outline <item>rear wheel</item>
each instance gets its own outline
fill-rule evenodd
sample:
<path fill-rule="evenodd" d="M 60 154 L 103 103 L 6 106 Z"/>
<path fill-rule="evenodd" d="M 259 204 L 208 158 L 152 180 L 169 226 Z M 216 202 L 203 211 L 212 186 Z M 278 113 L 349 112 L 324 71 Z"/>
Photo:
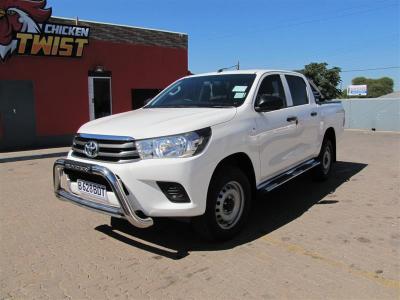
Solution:
<path fill-rule="evenodd" d="M 325 138 L 323 144 L 321 148 L 321 151 L 318 157 L 320 164 L 314 168 L 313 172 L 313 176 L 314 180 L 321 181 L 322 181 L 326 180 L 329 176 L 332 169 L 332 167 L 334 160 L 334 150 L 332 142 L 330 139 Z"/>
<path fill-rule="evenodd" d="M 251 187 L 248 178 L 239 168 L 231 166 L 226 166 L 217 171 L 214 175 L 211 181 L 208 193 L 206 211 L 204 215 L 194 218 L 193 221 L 194 227 L 198 233 L 207 239 L 212 240 L 225 240 L 231 238 L 241 230 L 249 214 L 251 198 Z"/>

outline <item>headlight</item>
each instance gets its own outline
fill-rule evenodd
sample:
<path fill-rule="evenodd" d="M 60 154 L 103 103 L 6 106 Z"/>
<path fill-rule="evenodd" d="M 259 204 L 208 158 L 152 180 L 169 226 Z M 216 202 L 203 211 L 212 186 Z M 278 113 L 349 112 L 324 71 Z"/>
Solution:
<path fill-rule="evenodd" d="M 211 128 L 206 128 L 204 129 L 182 134 L 162 137 L 149 139 L 139 140 L 136 141 L 136 147 L 141 159 L 162 158 L 169 158 L 188 157 L 193 156 L 201 152 L 205 147 L 211 135 Z"/>

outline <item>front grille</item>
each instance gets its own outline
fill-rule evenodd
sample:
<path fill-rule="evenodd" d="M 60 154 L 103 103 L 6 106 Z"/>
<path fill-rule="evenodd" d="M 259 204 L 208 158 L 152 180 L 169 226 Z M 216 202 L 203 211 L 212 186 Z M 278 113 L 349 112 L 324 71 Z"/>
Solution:
<path fill-rule="evenodd" d="M 73 150 L 72 155 L 76 157 L 101 161 L 112 162 L 125 162 L 139 159 L 140 158 L 136 148 L 135 142 L 133 138 L 129 137 L 112 136 L 100 135 L 77 134 L 74 139 L 72 149 Z M 88 156 L 85 152 L 85 144 L 92 141 L 96 142 L 98 146 L 98 153 L 96 157 L 92 158 Z"/>

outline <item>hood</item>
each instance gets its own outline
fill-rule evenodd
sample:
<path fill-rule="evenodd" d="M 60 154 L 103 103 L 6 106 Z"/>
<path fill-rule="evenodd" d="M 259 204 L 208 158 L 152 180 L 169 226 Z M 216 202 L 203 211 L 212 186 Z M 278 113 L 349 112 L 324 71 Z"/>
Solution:
<path fill-rule="evenodd" d="M 77 131 L 80 133 L 105 135 L 128 136 L 138 139 L 142 139 L 176 134 L 193 131 L 230 121 L 236 115 L 236 108 L 147 108 L 114 115 L 98 119 L 85 124 Z"/>

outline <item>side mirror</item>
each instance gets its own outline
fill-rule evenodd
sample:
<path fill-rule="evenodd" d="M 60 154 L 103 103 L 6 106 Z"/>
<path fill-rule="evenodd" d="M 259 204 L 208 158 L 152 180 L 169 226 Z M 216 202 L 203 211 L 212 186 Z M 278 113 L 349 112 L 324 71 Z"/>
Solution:
<path fill-rule="evenodd" d="M 280 109 L 284 107 L 284 100 L 279 97 L 264 94 L 260 96 L 260 97 L 257 101 L 255 106 L 255 110 L 258 112 L 265 112 Z"/>

